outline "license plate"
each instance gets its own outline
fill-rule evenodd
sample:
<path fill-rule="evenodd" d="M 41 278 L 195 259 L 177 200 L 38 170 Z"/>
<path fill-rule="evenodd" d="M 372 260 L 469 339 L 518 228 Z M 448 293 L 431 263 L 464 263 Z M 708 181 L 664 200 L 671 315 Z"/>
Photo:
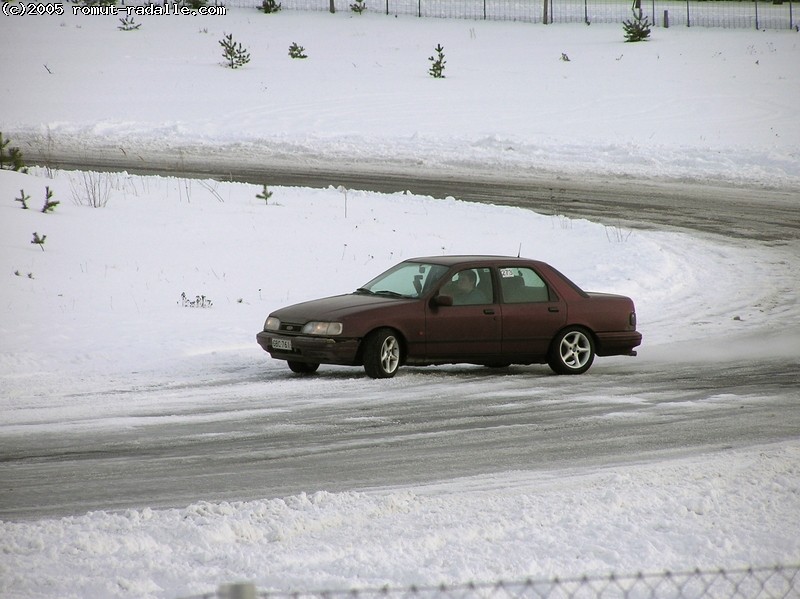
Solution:
<path fill-rule="evenodd" d="M 271 344 L 274 349 L 290 351 L 292 350 L 292 343 L 290 339 L 283 339 L 273 338 Z"/>

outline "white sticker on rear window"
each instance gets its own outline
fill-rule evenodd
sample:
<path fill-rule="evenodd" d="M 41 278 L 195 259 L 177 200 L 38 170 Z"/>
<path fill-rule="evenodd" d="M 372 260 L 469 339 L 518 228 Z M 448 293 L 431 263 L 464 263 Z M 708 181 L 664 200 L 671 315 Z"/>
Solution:
<path fill-rule="evenodd" d="M 514 274 L 513 269 L 509 268 L 503 268 L 501 269 L 500 270 L 500 274 L 502 278 L 510 278 L 514 277 Z"/>

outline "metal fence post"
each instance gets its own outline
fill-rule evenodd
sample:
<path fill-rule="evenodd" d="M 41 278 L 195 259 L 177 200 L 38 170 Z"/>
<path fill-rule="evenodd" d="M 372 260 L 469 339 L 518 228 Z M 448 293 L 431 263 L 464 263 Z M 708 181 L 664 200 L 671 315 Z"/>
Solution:
<path fill-rule="evenodd" d="M 217 591 L 217 599 L 256 599 L 256 588 L 254 584 L 250 583 L 233 583 L 220 585 Z"/>

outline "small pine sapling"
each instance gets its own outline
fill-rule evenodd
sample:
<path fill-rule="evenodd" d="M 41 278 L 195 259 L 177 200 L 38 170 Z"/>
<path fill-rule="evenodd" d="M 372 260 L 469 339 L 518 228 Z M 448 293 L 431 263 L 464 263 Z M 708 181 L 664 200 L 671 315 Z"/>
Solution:
<path fill-rule="evenodd" d="M 649 37 L 651 33 L 651 25 L 649 22 L 648 17 L 643 17 L 640 10 L 638 15 L 634 10 L 634 18 L 623 22 L 624 33 L 626 42 L 633 42 L 646 41 Z"/>
<path fill-rule="evenodd" d="M 263 0 L 262 4 L 258 9 L 265 13 L 269 14 L 277 12 L 281 10 L 281 4 L 274 1 L 276 0 Z"/>
<path fill-rule="evenodd" d="M 3 139 L 2 132 L 0 132 L 0 169 L 10 170 L 27 173 L 27 169 L 24 164 L 21 150 L 17 147 L 8 147 L 11 140 Z"/>
<path fill-rule="evenodd" d="M 250 56 L 249 52 L 245 50 L 240 42 L 234 42 L 232 34 L 228 34 L 224 39 L 219 41 L 220 46 L 223 48 L 223 56 L 225 59 L 227 64 L 230 68 L 235 69 L 247 64 L 250 60 Z"/>
<path fill-rule="evenodd" d="M 366 3 L 365 5 L 365 0 L 354 0 L 354 4 L 350 4 L 350 8 L 352 12 L 359 14 L 363 13 L 367 8 Z"/>
<path fill-rule="evenodd" d="M 295 41 L 290 46 L 288 52 L 290 57 L 294 59 L 304 59 L 308 57 L 305 53 L 305 49 L 303 46 L 299 46 Z"/>
<path fill-rule="evenodd" d="M 33 238 L 30 243 L 33 244 L 39 245 L 39 246 L 43 252 L 44 250 L 44 245 L 47 235 L 43 235 L 40 237 L 37 231 L 33 233 Z"/>
<path fill-rule="evenodd" d="M 131 31 L 138 30 L 142 24 L 135 24 L 133 17 L 126 17 L 119 19 L 122 24 L 116 28 L 122 31 Z"/>
<path fill-rule="evenodd" d="M 437 56 L 431 56 L 427 59 L 432 63 L 428 73 L 434 78 L 445 78 L 444 72 L 446 60 L 444 58 L 443 46 L 439 43 L 435 49 Z"/>
<path fill-rule="evenodd" d="M 263 189 L 261 193 L 257 194 L 256 193 L 256 198 L 260 199 L 264 201 L 267 205 L 269 200 L 272 196 L 273 194 L 270 190 L 269 192 L 267 185 L 263 185 Z"/>
<path fill-rule="evenodd" d="M 28 208 L 27 202 L 30 198 L 30 196 L 26 195 L 22 189 L 20 191 L 20 196 L 19 198 L 15 198 L 15 202 L 16 201 L 21 203 L 21 208 L 27 210 Z"/>
<path fill-rule="evenodd" d="M 41 210 L 42 213 L 47 213 L 52 212 L 55 208 L 61 202 L 52 200 L 53 194 L 52 190 L 50 190 L 49 186 L 46 186 L 46 192 L 45 201 L 43 206 Z"/>

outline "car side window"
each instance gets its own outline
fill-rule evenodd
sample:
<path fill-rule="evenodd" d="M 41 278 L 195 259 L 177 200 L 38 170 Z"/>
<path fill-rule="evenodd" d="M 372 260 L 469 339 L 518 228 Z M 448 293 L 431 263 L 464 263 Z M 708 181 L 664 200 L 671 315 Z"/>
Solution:
<path fill-rule="evenodd" d="M 529 303 L 549 301 L 550 297 L 549 291 L 545 282 L 533 269 L 525 267 L 508 267 L 499 269 L 500 279 L 500 285 L 504 303 Z"/>
<path fill-rule="evenodd" d="M 494 292 L 490 268 L 463 269 L 456 273 L 441 287 L 440 294 L 453 296 L 453 306 L 489 304 L 493 302 Z"/>

